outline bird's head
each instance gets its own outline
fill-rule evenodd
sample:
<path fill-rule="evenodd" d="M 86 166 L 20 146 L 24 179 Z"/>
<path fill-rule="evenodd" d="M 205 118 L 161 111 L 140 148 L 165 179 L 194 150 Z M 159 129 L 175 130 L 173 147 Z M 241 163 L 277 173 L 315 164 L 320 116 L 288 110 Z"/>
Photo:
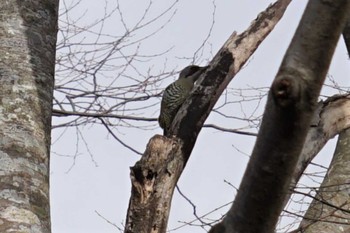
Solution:
<path fill-rule="evenodd" d="M 186 78 L 193 77 L 196 73 L 197 79 L 203 70 L 204 71 L 208 66 L 204 67 L 202 67 L 194 65 L 190 65 L 185 68 L 180 72 L 179 79 L 184 78 Z"/>

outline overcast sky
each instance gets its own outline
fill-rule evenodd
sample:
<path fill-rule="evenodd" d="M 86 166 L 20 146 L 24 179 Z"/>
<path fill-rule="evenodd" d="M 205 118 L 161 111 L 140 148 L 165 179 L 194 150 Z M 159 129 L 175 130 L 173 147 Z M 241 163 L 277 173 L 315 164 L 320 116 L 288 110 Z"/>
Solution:
<path fill-rule="evenodd" d="M 81 132 L 89 146 L 90 154 L 81 140 L 77 141 L 77 133 L 75 129 L 68 129 L 58 141 L 63 129 L 53 130 L 52 135 L 51 176 L 51 208 L 53 233 L 102 233 L 119 232 L 117 228 L 99 216 L 97 212 L 109 221 L 122 228 L 125 219 L 131 188 L 129 174 L 129 169 L 140 157 L 111 138 L 103 127 L 81 127 Z M 208 34 L 214 17 L 215 23 L 202 55 L 196 60 L 202 65 L 207 64 L 233 31 L 243 32 L 261 11 L 269 5 L 272 1 L 234 0 L 228 1 L 216 0 L 214 5 L 212 0 L 196 0 L 188 1 L 180 0 L 175 7 L 176 13 L 166 27 L 149 39 L 141 49 L 145 54 L 158 53 L 172 47 L 171 51 L 162 57 L 148 60 L 140 70 L 147 70 L 151 65 L 154 70 L 161 70 L 165 60 L 168 68 L 181 69 L 192 61 L 181 58 L 192 57 Z M 255 141 L 254 137 L 231 134 L 203 128 L 199 137 L 187 166 L 179 181 L 179 186 L 184 194 L 196 205 L 199 217 L 233 200 L 235 191 L 226 181 L 238 187 Z M 267 87 L 271 84 L 306 4 L 306 0 L 297 0 L 292 2 L 283 18 L 275 29 L 261 45 L 247 64 L 229 86 L 235 88 Z M 350 73 L 346 49 L 341 39 L 336 51 L 329 74 L 338 82 L 339 86 L 349 86 L 348 79 Z M 195 219 L 192 206 L 175 191 L 168 228 L 169 230 Z M 121 129 L 120 135 L 128 144 L 143 152 L 150 137 L 161 132 L 156 126 L 154 130 Z M 104 15 L 104 1 L 82 0 L 71 17 L 77 17 L 85 13 L 80 23 L 88 23 Z M 147 2 L 132 0 L 120 0 L 120 5 L 127 23 L 133 24 L 143 13 Z M 240 103 L 229 109 L 231 115 L 242 117 L 253 112 L 257 105 L 257 101 L 249 103 Z M 245 127 L 242 122 L 222 118 L 214 114 L 208 118 L 207 122 L 233 128 Z M 334 149 L 334 139 L 322 152 L 316 161 L 328 164 Z M 161 13 L 172 1 L 155 0 L 149 15 Z M 118 34 L 118 16 L 105 23 L 105 33 Z M 179 233 L 202 233 L 206 231 L 199 227 L 187 226 L 175 231 Z M 210 219 L 216 219 L 226 212 L 230 205 L 209 215 Z M 323 94 L 330 95 L 338 93 L 334 88 L 324 88 Z M 264 108 L 263 101 L 254 114 L 260 116 Z M 78 144 L 79 156 L 73 158 L 66 155 L 74 155 Z M 106 0 L 111 8 L 115 4 L 115 0 Z M 157 117 L 158 113 L 151 112 L 147 117 Z M 53 118 L 53 125 L 60 120 Z M 161 23 L 166 22 L 166 16 Z M 177 77 L 173 77 L 169 83 Z"/>

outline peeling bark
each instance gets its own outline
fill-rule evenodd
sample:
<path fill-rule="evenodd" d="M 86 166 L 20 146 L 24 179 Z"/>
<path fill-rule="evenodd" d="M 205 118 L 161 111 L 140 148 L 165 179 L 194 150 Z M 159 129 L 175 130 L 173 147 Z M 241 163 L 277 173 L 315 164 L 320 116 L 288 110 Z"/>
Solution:
<path fill-rule="evenodd" d="M 326 176 L 322 184 L 305 215 L 303 220 L 297 232 L 310 233 L 326 233 L 330 232 L 335 233 L 342 233 L 350 231 L 350 223 L 349 225 L 350 217 L 350 196 L 349 192 L 350 188 L 350 129 L 347 129 L 340 133 L 333 159 L 330 165 Z"/>
<path fill-rule="evenodd" d="M 350 127 L 350 95 L 336 95 L 329 98 L 325 101 L 321 101 L 318 105 L 310 125 L 306 139 L 300 156 L 297 163 L 296 168 L 293 174 L 291 184 L 290 191 L 286 197 L 283 206 L 286 206 L 293 192 L 294 188 L 299 181 L 305 170 L 313 159 L 314 159 L 324 146 L 329 140 L 337 135 L 342 131 Z"/>
<path fill-rule="evenodd" d="M 291 0 L 280 0 L 263 11 L 246 31 L 238 35 L 234 32 L 210 63 L 207 72 L 203 73 L 199 79 L 191 95 L 182 106 L 179 111 L 172 124 L 169 134 L 174 136 L 168 138 L 156 135 L 152 138 L 149 143 L 146 151 L 141 160 L 136 163 L 131 169 L 132 190 L 127 217 L 125 232 L 130 233 L 164 233 L 166 229 L 172 195 L 176 184 L 188 160 L 197 138 L 205 120 L 218 99 L 228 84 L 274 27 L 278 23 L 290 1 Z M 161 159 L 159 160 L 155 159 L 158 155 Z"/>
<path fill-rule="evenodd" d="M 328 141 L 330 139 L 337 135 L 342 131 L 350 127 L 350 95 L 337 95 L 327 99 L 325 102 L 320 102 L 316 111 L 313 119 L 307 136 L 306 141 L 303 147 L 302 152 L 297 164 L 292 180 L 292 188 L 299 180 L 306 168 Z"/>
<path fill-rule="evenodd" d="M 0 119 L 0 232 L 26 232 L 34 233 L 51 232 L 50 225 L 49 190 L 49 153 L 50 143 L 52 98 L 53 92 L 56 37 L 57 32 L 58 0 L 33 0 L 19 1 L 0 1 Z"/>

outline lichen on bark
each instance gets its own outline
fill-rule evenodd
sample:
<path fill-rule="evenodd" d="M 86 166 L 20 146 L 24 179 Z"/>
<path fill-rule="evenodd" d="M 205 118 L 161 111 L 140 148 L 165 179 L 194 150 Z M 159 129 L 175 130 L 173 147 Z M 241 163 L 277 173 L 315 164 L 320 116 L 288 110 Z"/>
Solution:
<path fill-rule="evenodd" d="M 0 232 L 51 232 L 50 225 L 49 190 L 49 157 L 51 122 L 51 112 L 54 78 L 55 49 L 57 29 L 58 1 L 38 0 L 15 1 L 0 1 L 0 127 Z"/>

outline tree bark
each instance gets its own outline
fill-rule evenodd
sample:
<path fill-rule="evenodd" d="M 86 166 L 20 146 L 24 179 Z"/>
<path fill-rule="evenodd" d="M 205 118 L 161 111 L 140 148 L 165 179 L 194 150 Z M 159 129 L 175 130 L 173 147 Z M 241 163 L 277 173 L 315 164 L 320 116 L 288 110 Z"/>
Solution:
<path fill-rule="evenodd" d="M 284 58 L 279 71 L 271 87 L 261 126 L 253 152 L 238 192 L 232 207 L 223 221 L 213 228 L 212 232 L 230 233 L 235 232 L 266 233 L 274 232 L 277 221 L 290 186 L 291 179 L 304 143 L 310 123 L 317 105 L 317 100 L 339 37 L 350 11 L 350 2 L 345 0 L 327 1 L 309 1 L 297 30 Z"/>
<path fill-rule="evenodd" d="M 295 171 L 293 177 L 292 184 L 293 187 L 299 180 L 307 166 L 323 147 L 329 139 L 340 133 L 343 130 L 349 127 L 348 123 L 349 119 L 348 111 L 348 106 L 349 95 L 337 95 L 327 99 L 328 100 L 324 102 L 320 102 L 313 119 L 308 134 L 306 142 L 304 146 Z M 348 18 L 342 33 L 343 37 L 349 55 L 350 57 L 350 18 Z"/>
<path fill-rule="evenodd" d="M 223 91 L 231 80 L 257 48 L 272 30 L 282 16 L 291 0 L 280 0 L 263 11 L 246 31 L 239 35 L 234 32 L 230 37 L 211 62 L 209 68 L 199 79 L 191 95 L 185 102 L 180 109 L 171 126 L 170 133 L 173 136 L 169 138 L 157 135 L 150 139 L 146 151 L 141 160 L 136 163 L 131 169 L 132 191 L 127 216 L 125 232 L 130 233 L 154 233 L 158 232 L 162 233 L 166 231 L 167 221 L 170 209 L 172 195 L 176 184 L 188 160 L 202 126 L 208 115 Z"/>
<path fill-rule="evenodd" d="M 349 95 L 331 97 L 330 99 L 334 101 L 326 101 L 331 103 L 334 114 L 328 114 L 329 116 L 324 122 L 336 131 L 340 131 L 336 148 L 333 158 L 323 182 L 320 187 L 320 189 L 312 202 L 303 219 L 298 229 L 292 232 L 306 232 L 310 233 L 315 232 L 332 232 L 336 233 L 345 232 L 350 232 L 349 219 L 350 219 L 349 204 L 348 205 L 349 196 L 347 191 L 350 187 L 348 180 L 350 179 L 349 174 L 349 169 L 347 165 L 350 161 L 350 130 L 348 125 L 350 108 L 347 103 L 349 100 Z M 348 53 L 350 52 L 350 19 L 349 17 L 343 30 L 343 37 Z M 313 157 L 310 157 L 307 161 L 311 161 Z M 316 137 L 320 138 L 320 134 Z M 305 167 L 304 163 L 301 167 Z M 301 168 L 302 171 L 306 168 Z"/>
<path fill-rule="evenodd" d="M 297 232 L 310 233 L 326 233 L 330 232 L 335 233 L 341 233 L 348 232 L 350 228 L 349 222 L 350 218 L 350 205 L 349 198 L 350 182 L 349 184 L 350 176 L 350 129 L 347 129 L 339 134 L 338 142 L 336 148 L 333 159 L 330 165 L 326 176 L 320 188 L 307 211 L 301 224 Z"/>
<path fill-rule="evenodd" d="M 52 100 L 54 81 L 55 49 L 56 43 L 58 8 L 58 0 L 36 0 L 28 1 L 15 0 L 11 1 L 0 1 L 0 118 L 0 232 L 17 232 L 44 233 L 51 232 L 50 225 L 49 190 L 49 158 Z"/>
<path fill-rule="evenodd" d="M 329 98 L 325 101 L 320 101 L 316 110 L 313 118 L 309 127 L 308 133 L 300 156 L 297 163 L 296 168 L 293 174 L 291 184 L 290 191 L 286 197 L 283 206 L 286 206 L 293 192 L 294 188 L 299 181 L 305 170 L 311 162 L 321 150 L 328 141 L 332 138 L 337 135 L 342 131 L 350 127 L 350 98 L 348 94 L 344 95 L 336 95 Z"/>

